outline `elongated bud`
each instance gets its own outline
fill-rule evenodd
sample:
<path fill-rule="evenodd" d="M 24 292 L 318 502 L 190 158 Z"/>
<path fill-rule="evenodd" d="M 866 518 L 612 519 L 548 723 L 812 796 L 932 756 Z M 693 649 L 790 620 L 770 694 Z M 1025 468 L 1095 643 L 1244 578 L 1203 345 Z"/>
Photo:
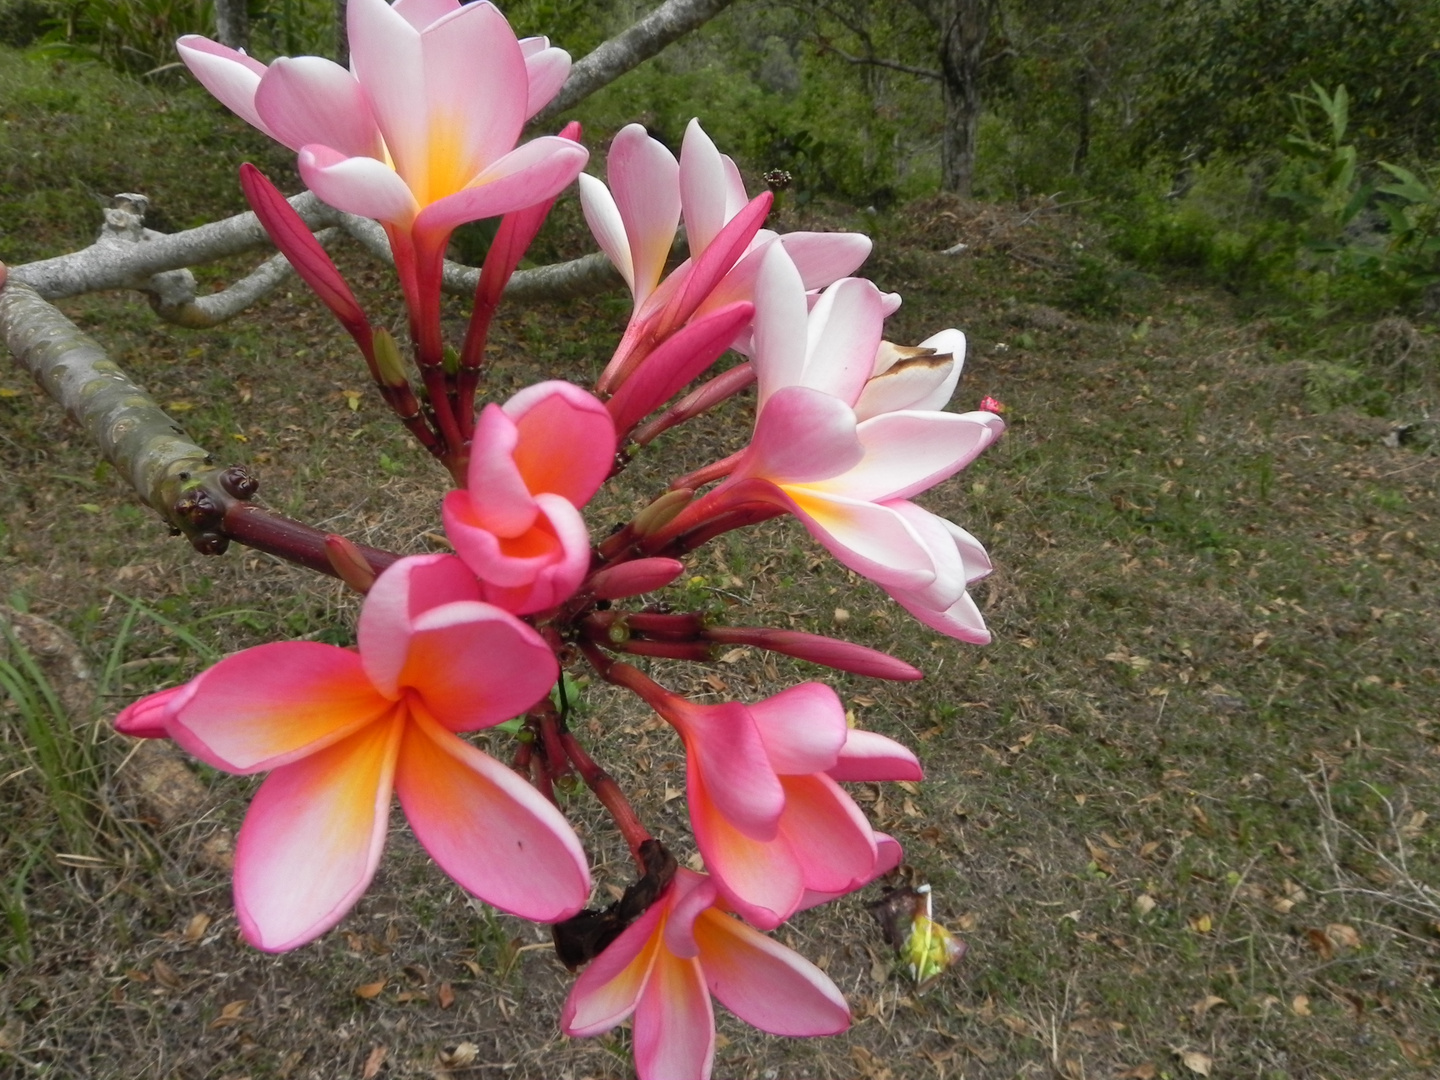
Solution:
<path fill-rule="evenodd" d="M 643 611 L 627 614 L 625 618 L 631 629 L 648 637 L 675 640 L 694 640 L 705 628 L 705 619 L 701 614 L 692 612 L 659 612 Z"/>
<path fill-rule="evenodd" d="M 610 646 L 618 651 L 633 654 L 672 659 L 698 661 L 704 662 L 713 659 L 714 647 L 707 641 L 666 641 L 632 638 L 622 645 L 614 644 Z"/>
<path fill-rule="evenodd" d="M 684 564 L 677 560 L 665 558 L 649 558 L 636 560 L 600 570 L 589 579 L 588 588 L 599 599 L 614 600 L 657 590 L 669 584 L 684 571 Z"/>
<path fill-rule="evenodd" d="M 377 369 L 383 385 L 392 388 L 397 388 L 407 384 L 404 364 L 398 344 L 391 333 L 383 327 L 376 327 L 373 334 L 374 350 Z"/>
<path fill-rule="evenodd" d="M 327 559 L 338 577 L 354 590 L 362 594 L 368 593 L 377 576 L 374 570 L 353 542 L 339 535 L 330 534 L 325 537 L 324 543 Z"/>
<path fill-rule="evenodd" d="M 694 494 L 692 489 L 683 488 L 675 490 L 668 491 L 639 512 L 632 523 L 633 534 L 638 538 L 649 536 L 661 530 L 678 516 L 692 501 Z"/>
<path fill-rule="evenodd" d="M 913 681 L 923 678 L 923 672 L 888 654 L 861 645 L 825 636 L 801 632 L 758 627 L 713 627 L 703 630 L 701 636 L 716 643 L 753 646 L 833 668 L 863 675 L 897 681 Z"/>

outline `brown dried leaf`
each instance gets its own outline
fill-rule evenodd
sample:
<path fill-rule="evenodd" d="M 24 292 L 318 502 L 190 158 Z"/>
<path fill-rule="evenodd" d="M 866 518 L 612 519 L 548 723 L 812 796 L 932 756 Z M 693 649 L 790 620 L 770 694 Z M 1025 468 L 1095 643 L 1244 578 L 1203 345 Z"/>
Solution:
<path fill-rule="evenodd" d="M 220 1014 L 209 1025 L 210 1030 L 216 1030 L 235 1025 L 242 1022 L 244 1011 L 249 1004 L 249 1000 L 237 1000 L 228 1003 L 222 1007 Z"/>
<path fill-rule="evenodd" d="M 453 1006 L 455 999 L 455 994 L 450 982 L 441 982 L 438 987 L 436 993 L 436 1002 L 441 1009 L 448 1009 Z"/>
<path fill-rule="evenodd" d="M 156 981 L 169 989 L 179 989 L 182 984 L 181 979 L 174 969 L 163 960 L 157 958 L 152 964 L 151 971 Z"/>
<path fill-rule="evenodd" d="M 1306 928 L 1305 935 L 1307 940 L 1324 961 L 1328 961 L 1334 957 L 1334 944 L 1324 931 L 1316 928 Z"/>
<path fill-rule="evenodd" d="M 1190 1008 L 1197 1021 L 1201 1020 L 1215 1006 L 1228 1004 L 1224 999 L 1212 994 L 1193 1004 Z"/>
<path fill-rule="evenodd" d="M 1117 1075 L 1116 1080 L 1153 1080 L 1158 1074 L 1158 1069 L 1154 1064 L 1146 1062 L 1136 1066 Z"/>
<path fill-rule="evenodd" d="M 379 1073 L 388 1054 L 388 1048 L 382 1044 L 374 1047 L 367 1057 L 362 1070 L 362 1080 L 373 1080 Z"/>
<path fill-rule="evenodd" d="M 1210 1056 L 1199 1051 L 1182 1051 L 1179 1055 L 1181 1062 L 1188 1070 L 1202 1076 L 1209 1076 L 1213 1065 L 1213 1060 Z"/>
<path fill-rule="evenodd" d="M 1325 935 L 1337 948 L 1354 949 L 1359 949 L 1362 943 L 1359 934 L 1353 927 L 1346 924 L 1330 923 L 1325 928 Z"/>
<path fill-rule="evenodd" d="M 1311 1016 L 1310 1000 L 1307 995 L 1300 994 L 1294 997 L 1291 1004 L 1292 1010 L 1296 1015 L 1303 1016 Z"/>
<path fill-rule="evenodd" d="M 468 1068 L 477 1060 L 479 1052 L 479 1046 L 471 1042 L 462 1042 L 450 1050 L 443 1050 L 439 1055 L 439 1063 L 442 1067 L 452 1069 L 461 1069 Z"/>
<path fill-rule="evenodd" d="M 193 944 L 198 942 L 202 939 L 212 920 L 210 915 L 202 912 L 191 917 L 183 933 L 183 939 L 188 943 Z"/>
<path fill-rule="evenodd" d="M 371 1000 L 378 996 L 384 989 L 386 984 L 386 980 L 382 979 L 377 981 L 357 986 L 354 991 L 355 995 L 360 998 L 366 1000 Z"/>

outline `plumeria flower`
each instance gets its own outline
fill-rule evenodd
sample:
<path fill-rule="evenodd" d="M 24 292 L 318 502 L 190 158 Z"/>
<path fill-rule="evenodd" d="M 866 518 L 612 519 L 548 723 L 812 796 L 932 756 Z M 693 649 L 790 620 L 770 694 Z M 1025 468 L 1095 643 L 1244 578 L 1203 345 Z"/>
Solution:
<path fill-rule="evenodd" d="M 732 304 L 753 301 L 759 252 L 777 239 L 777 233 L 754 226 L 738 238 L 731 227 L 753 207 L 733 159 L 721 154 L 695 119 L 687 127 L 679 160 L 639 125 L 627 125 L 613 140 L 607 162 L 609 186 L 594 177 L 580 176 L 581 205 L 597 242 L 628 283 L 635 300 L 628 330 L 599 384 L 602 391 L 617 388 L 646 350 L 687 320 L 700 321 Z M 778 237 L 800 267 L 808 288 L 818 289 L 854 271 L 869 254 L 872 243 L 863 234 L 793 232 Z M 661 280 L 681 217 L 685 223 L 689 259 Z"/>
<path fill-rule="evenodd" d="M 879 734 L 848 729 L 843 705 L 833 690 L 819 683 L 804 683 L 754 704 L 701 705 L 667 691 L 625 665 L 616 664 L 610 674 L 638 694 L 679 732 L 686 746 L 686 797 L 697 845 L 726 903 L 755 926 L 771 930 L 808 903 L 807 897 L 844 895 L 873 879 L 892 858 L 857 806 L 836 780 L 920 780 L 924 775 L 917 759 L 903 746 Z"/>
<path fill-rule="evenodd" d="M 857 420 L 862 421 L 885 412 L 908 410 L 942 411 L 952 398 L 963 368 L 966 342 L 963 332 L 955 329 L 947 329 L 928 338 L 915 347 L 905 347 L 881 340 L 871 374 L 854 405 Z"/>
<path fill-rule="evenodd" d="M 634 1015 L 634 1054 L 639 1080 L 709 1080 L 716 1042 L 712 996 L 743 1021 L 768 1033 L 793 1037 L 825 1036 L 848 1029 L 849 1009 L 835 984 L 820 970 L 799 955 L 727 914 L 714 879 L 681 868 L 664 894 L 581 974 L 567 999 L 561 1018 L 562 1029 L 571 1036 L 596 1036 Z"/>
<path fill-rule="evenodd" d="M 588 530 L 579 512 L 611 472 L 616 446 L 615 428 L 606 407 L 590 394 L 567 382 L 549 381 L 524 388 L 503 406 L 488 404 L 479 416 L 471 448 L 467 489 L 449 491 L 441 508 L 447 536 L 481 582 L 484 599 L 519 614 L 550 609 L 574 593 L 590 568 L 591 552 Z"/>
<path fill-rule="evenodd" d="M 267 951 L 287 951 L 314 939 L 340 921 L 372 881 L 388 829 L 392 791 L 398 796 L 417 838 L 456 883 L 495 906 L 536 921 L 563 920 L 583 907 L 590 885 L 580 841 L 558 810 L 517 774 L 458 736 L 514 717 L 543 697 L 558 675 L 557 661 L 540 635 L 508 613 L 483 602 L 474 575 L 453 555 L 403 558 L 379 576 L 364 602 L 358 627 L 359 651 L 308 641 L 265 644 L 229 656 L 185 685 L 145 698 L 120 714 L 118 729 L 140 736 L 168 735 L 187 751 L 218 770 L 238 774 L 269 773 L 252 802 L 237 839 L 234 888 L 238 920 L 248 942 Z"/>
<path fill-rule="evenodd" d="M 981 544 L 966 532 L 909 500 L 962 469 L 1002 433 L 1003 421 L 987 411 L 959 414 L 937 411 L 940 393 L 948 394 L 959 371 L 953 355 L 964 346 L 956 330 L 935 336 L 930 347 L 949 350 L 951 369 L 914 378 L 902 369 L 892 390 L 884 385 L 900 361 L 876 374 L 885 302 L 872 283 L 849 277 L 829 287 L 810 310 L 800 274 L 781 247 L 769 248 L 757 282 L 754 367 L 757 378 L 757 421 L 751 444 L 736 458 L 727 480 L 681 514 L 669 527 L 672 536 L 731 508 L 768 502 L 788 509 L 845 566 L 873 580 L 926 625 L 962 640 L 985 643 L 990 635 L 966 587 L 992 568 Z"/>
<path fill-rule="evenodd" d="M 556 95 L 569 70 L 569 56 L 540 38 L 519 42 L 501 13 L 489 2 L 463 5 L 457 0 L 352 0 L 347 9 L 352 70 L 318 57 L 279 58 L 269 66 L 203 37 L 181 37 L 177 48 L 188 67 L 218 99 L 245 120 L 298 153 L 302 179 L 321 199 L 341 210 L 377 219 L 386 226 L 411 310 L 437 283 L 445 244 L 456 225 L 516 210 L 551 198 L 575 178 L 589 155 L 575 141 L 546 136 L 516 147 L 525 121 Z"/>

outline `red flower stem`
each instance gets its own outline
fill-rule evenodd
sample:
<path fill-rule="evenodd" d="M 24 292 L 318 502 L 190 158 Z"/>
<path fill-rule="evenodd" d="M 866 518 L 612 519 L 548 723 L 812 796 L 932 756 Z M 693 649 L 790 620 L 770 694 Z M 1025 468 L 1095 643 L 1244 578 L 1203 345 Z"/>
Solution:
<path fill-rule="evenodd" d="M 550 780 L 557 780 L 571 774 L 568 756 L 561 740 L 562 728 L 560 717 L 549 700 L 545 700 L 530 711 L 531 719 L 537 722 L 540 736 L 544 770 Z"/>
<path fill-rule="evenodd" d="M 287 561 L 333 576 L 337 576 L 326 549 L 326 532 L 260 508 L 252 504 L 236 499 L 227 504 L 219 521 L 219 532 L 244 545 L 274 555 Z M 354 546 L 377 575 L 400 558 L 398 554 L 361 545 Z"/>
<path fill-rule="evenodd" d="M 715 649 L 711 643 L 702 641 L 672 641 L 632 638 L 622 643 L 615 643 L 608 646 L 616 651 L 630 654 L 688 661 L 706 662 L 714 658 Z"/>
<path fill-rule="evenodd" d="M 745 452 L 742 450 L 675 480 L 670 486 L 672 490 L 683 488 L 695 489 L 705 484 L 728 476 Z"/>
<path fill-rule="evenodd" d="M 572 733 L 564 731 L 559 736 L 568 757 L 583 780 L 612 817 L 629 847 L 639 873 L 644 876 L 647 868 L 641 853 L 641 845 L 653 838 L 641 822 L 615 780 L 593 760 Z"/>
<path fill-rule="evenodd" d="M 674 640 L 692 640 L 706 628 L 703 616 L 698 613 L 664 613 L 643 611 L 623 614 L 624 621 L 630 629 L 653 637 Z"/>

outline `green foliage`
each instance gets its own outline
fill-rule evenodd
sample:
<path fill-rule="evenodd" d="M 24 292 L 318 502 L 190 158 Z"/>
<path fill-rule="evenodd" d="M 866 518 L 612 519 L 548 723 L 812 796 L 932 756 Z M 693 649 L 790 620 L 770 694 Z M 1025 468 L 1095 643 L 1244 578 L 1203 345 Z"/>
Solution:
<path fill-rule="evenodd" d="M 53 21 L 40 46 L 42 52 L 54 57 L 99 59 L 119 70 L 137 74 L 151 73 L 179 61 L 173 43 L 181 35 L 212 32 L 214 21 L 211 0 L 83 0 L 67 6 L 63 16 Z"/>

